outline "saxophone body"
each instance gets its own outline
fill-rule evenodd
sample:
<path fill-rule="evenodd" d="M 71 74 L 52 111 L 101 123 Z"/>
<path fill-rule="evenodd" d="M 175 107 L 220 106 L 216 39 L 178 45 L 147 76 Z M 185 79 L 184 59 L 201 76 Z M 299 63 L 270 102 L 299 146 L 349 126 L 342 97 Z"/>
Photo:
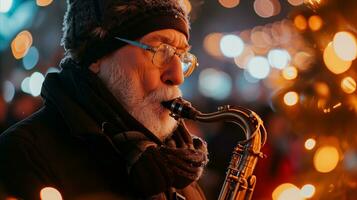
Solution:
<path fill-rule="evenodd" d="M 227 170 L 225 179 L 218 200 L 251 200 L 256 182 L 256 178 L 253 172 L 259 157 L 264 157 L 260 150 L 265 143 L 266 142 L 267 134 L 262 121 L 258 115 L 251 110 L 241 107 L 234 107 L 227 105 L 219 107 L 218 111 L 210 113 L 202 113 L 191 106 L 189 102 L 179 98 L 173 100 L 161 103 L 172 112 L 170 115 L 176 119 L 180 118 L 184 118 L 201 122 L 211 123 L 214 122 L 230 122 L 235 124 L 242 128 L 245 134 L 245 141 L 239 141 L 233 151 L 232 157 Z"/>

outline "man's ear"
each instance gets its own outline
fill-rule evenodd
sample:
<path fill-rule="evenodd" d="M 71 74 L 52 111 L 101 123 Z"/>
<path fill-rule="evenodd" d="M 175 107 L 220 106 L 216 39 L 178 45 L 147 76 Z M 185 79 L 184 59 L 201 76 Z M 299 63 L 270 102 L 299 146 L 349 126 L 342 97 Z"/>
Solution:
<path fill-rule="evenodd" d="M 91 64 L 89 67 L 89 68 L 93 73 L 98 74 L 100 71 L 101 63 L 100 65 L 100 60 L 95 61 L 97 62 Z"/>

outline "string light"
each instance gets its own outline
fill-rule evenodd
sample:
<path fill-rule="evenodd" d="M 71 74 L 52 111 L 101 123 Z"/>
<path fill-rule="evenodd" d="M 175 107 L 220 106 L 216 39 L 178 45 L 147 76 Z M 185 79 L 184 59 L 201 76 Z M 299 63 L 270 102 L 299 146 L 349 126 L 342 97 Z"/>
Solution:
<path fill-rule="evenodd" d="M 291 183 L 284 183 L 275 188 L 272 194 L 272 199 L 275 200 L 302 200 L 304 199 L 301 195 L 300 189 L 298 187 Z"/>
<path fill-rule="evenodd" d="M 303 31 L 307 29 L 307 22 L 306 18 L 302 15 L 297 15 L 294 19 L 294 24 L 297 29 L 301 31 Z"/>
<path fill-rule="evenodd" d="M 288 67 L 287 67 L 282 70 L 282 74 L 283 78 L 285 78 L 287 80 L 291 80 L 295 79 L 298 75 L 298 71 L 295 67 L 291 66 L 290 66 Z"/>
<path fill-rule="evenodd" d="M 244 48 L 244 43 L 242 39 L 236 35 L 231 34 L 227 34 L 229 35 L 226 35 L 221 38 L 220 45 L 221 52 L 227 57 L 231 57 L 232 58 L 238 56 L 243 52 Z"/>

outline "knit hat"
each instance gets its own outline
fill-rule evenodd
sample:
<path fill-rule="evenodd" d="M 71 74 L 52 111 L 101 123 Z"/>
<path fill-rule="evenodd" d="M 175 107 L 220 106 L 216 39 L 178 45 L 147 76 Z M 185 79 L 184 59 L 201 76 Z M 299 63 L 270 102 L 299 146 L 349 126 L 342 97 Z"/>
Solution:
<path fill-rule="evenodd" d="M 185 5 L 188 1 L 186 0 L 67 0 L 67 11 L 64 18 L 63 27 L 63 35 L 61 45 L 64 46 L 66 56 L 71 58 L 82 65 L 87 66 L 102 57 L 127 44 L 114 39 L 114 37 L 121 37 L 126 39 L 135 40 L 151 32 L 163 29 L 175 29 L 183 33 L 189 39 L 189 27 L 188 10 Z"/>

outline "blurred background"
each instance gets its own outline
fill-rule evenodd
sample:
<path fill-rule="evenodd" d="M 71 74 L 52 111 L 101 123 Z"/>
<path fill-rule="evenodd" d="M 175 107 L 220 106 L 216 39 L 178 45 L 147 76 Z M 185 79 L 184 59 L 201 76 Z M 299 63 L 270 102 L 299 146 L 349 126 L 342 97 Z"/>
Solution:
<path fill-rule="evenodd" d="M 226 104 L 243 106 L 255 111 L 261 116 L 268 131 L 268 141 L 261 151 L 268 156 L 259 160 L 255 172 L 258 180 L 253 197 L 254 200 L 353 199 L 357 191 L 357 99 L 356 88 L 357 70 L 356 66 L 357 48 L 356 36 L 357 32 L 357 1 L 352 0 L 192 0 L 184 0 L 191 10 L 192 28 L 191 36 L 192 52 L 197 55 L 201 66 L 187 79 L 182 87 L 184 97 L 202 112 L 211 112 L 216 110 L 218 106 Z M 62 20 L 66 7 L 65 0 L 0 0 L 0 132 L 38 110 L 42 104 L 40 96 L 41 86 L 47 73 L 61 71 L 57 66 L 63 56 L 63 49 L 60 44 Z M 209 146 L 210 162 L 200 182 L 209 200 L 217 198 L 222 185 L 234 146 L 244 138 L 241 130 L 230 124 L 198 124 L 189 122 L 189 128 L 193 133 L 206 139 Z"/>

